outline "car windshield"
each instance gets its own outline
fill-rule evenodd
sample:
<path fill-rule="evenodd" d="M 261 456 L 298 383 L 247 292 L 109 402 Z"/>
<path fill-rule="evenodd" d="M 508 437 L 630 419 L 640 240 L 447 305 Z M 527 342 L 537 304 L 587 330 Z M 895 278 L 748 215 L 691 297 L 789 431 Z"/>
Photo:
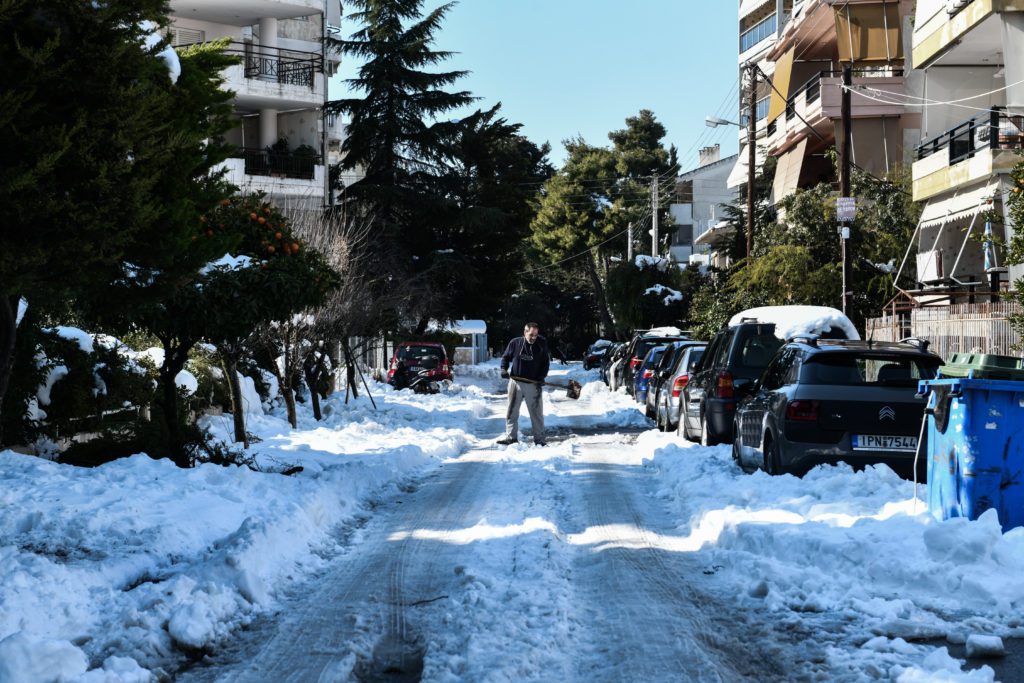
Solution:
<path fill-rule="evenodd" d="M 637 342 L 634 355 L 638 358 L 645 358 L 647 354 L 652 348 L 666 344 L 667 342 L 676 341 L 676 338 L 669 339 L 659 338 L 652 338 L 648 339 L 642 339 Z"/>
<path fill-rule="evenodd" d="M 801 381 L 810 384 L 822 384 L 851 386 L 860 385 L 916 387 L 918 380 L 934 378 L 939 364 L 937 359 L 926 357 L 842 353 L 840 354 L 818 354 L 808 359 L 804 364 Z"/>
<path fill-rule="evenodd" d="M 400 361 L 408 361 L 415 364 L 427 359 L 435 359 L 440 363 L 445 358 L 443 350 L 439 347 L 410 345 L 403 345 L 398 348 L 397 356 Z"/>

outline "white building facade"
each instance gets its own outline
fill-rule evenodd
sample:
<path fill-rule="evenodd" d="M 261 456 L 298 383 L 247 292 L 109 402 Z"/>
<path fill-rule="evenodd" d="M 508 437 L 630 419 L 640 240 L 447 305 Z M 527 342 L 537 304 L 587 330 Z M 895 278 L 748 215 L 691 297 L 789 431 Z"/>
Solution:
<path fill-rule="evenodd" d="M 235 157 L 226 161 L 227 179 L 246 193 L 265 192 L 274 203 L 286 210 L 322 207 L 327 196 L 328 173 L 326 160 L 339 151 L 345 128 L 333 117 L 325 117 L 323 109 L 328 97 L 328 78 L 335 73 L 341 57 L 327 49 L 324 38 L 337 30 L 341 22 L 340 0 L 171 0 L 171 43 L 179 50 L 188 45 L 222 39 L 231 40 L 227 51 L 238 56 L 242 62 L 227 69 L 225 86 L 235 92 L 233 107 L 238 126 L 226 135 L 228 142 L 238 147 Z"/>

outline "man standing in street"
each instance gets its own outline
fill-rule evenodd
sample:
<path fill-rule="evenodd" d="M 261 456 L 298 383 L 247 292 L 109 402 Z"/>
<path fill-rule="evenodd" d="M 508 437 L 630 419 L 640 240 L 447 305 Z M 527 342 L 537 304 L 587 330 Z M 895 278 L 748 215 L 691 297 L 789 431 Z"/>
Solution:
<path fill-rule="evenodd" d="M 525 401 L 531 421 L 534 444 L 541 446 L 546 446 L 541 383 L 547 376 L 550 364 L 550 357 L 546 340 L 539 335 L 539 325 L 533 321 L 525 324 L 523 336 L 510 341 L 501 359 L 501 377 L 509 380 L 505 435 L 496 443 L 504 445 L 516 443 L 518 439 L 518 421 L 521 404 Z"/>

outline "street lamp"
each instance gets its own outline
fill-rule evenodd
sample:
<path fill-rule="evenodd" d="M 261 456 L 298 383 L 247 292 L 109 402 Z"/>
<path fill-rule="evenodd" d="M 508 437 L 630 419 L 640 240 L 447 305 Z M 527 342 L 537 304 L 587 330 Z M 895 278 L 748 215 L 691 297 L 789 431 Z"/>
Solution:
<path fill-rule="evenodd" d="M 707 116 L 705 119 L 706 126 L 713 128 L 724 125 L 733 125 L 741 128 L 741 124 L 727 120 L 714 116 Z"/>

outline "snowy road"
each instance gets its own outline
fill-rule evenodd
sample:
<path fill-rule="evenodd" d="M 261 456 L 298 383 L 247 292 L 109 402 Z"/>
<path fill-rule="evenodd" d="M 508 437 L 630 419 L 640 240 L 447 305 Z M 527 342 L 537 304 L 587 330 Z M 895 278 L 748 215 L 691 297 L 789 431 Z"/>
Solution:
<path fill-rule="evenodd" d="M 462 368 L 458 385 L 437 396 L 418 396 L 375 385 L 376 401 L 330 396 L 320 422 L 304 409 L 294 430 L 277 403 L 251 417 L 258 470 L 205 464 L 188 470 L 140 454 L 95 468 L 77 468 L 7 451 L 0 457 L 0 636 L 0 683 L 148 683 L 153 680 L 209 681 L 875 681 L 1018 681 L 1024 642 L 1024 532 L 1002 532 L 995 514 L 938 522 L 914 496 L 913 486 L 885 468 L 820 467 L 801 478 L 741 472 L 726 446 L 705 448 L 653 430 L 632 400 L 576 366 L 558 368 L 584 383 L 578 402 L 555 390 L 544 393 L 550 446 L 494 446 L 502 427 L 503 400 L 496 363 Z M 232 421 L 215 416 L 205 425 L 225 439 Z M 992 654 L 1008 653 L 1003 659 L 969 655 L 972 645 Z M 297 465 L 303 470 L 291 477 L 276 473 Z"/>
<path fill-rule="evenodd" d="M 507 450 L 489 445 L 500 432 L 503 396 L 489 398 L 492 415 L 477 421 L 478 446 L 441 466 L 399 496 L 380 504 L 325 571 L 273 616 L 259 621 L 227 651 L 180 677 L 186 681 L 505 680 L 657 681 L 662 680 L 783 680 L 793 663 L 779 659 L 783 644 L 790 652 L 804 637 L 791 631 L 773 631 L 768 618 L 742 610 L 728 592 L 716 590 L 714 574 L 696 555 L 672 549 L 679 538 L 661 501 L 653 495 L 658 486 L 655 470 L 622 460 L 638 430 L 556 427 L 548 450 L 520 445 Z"/>

